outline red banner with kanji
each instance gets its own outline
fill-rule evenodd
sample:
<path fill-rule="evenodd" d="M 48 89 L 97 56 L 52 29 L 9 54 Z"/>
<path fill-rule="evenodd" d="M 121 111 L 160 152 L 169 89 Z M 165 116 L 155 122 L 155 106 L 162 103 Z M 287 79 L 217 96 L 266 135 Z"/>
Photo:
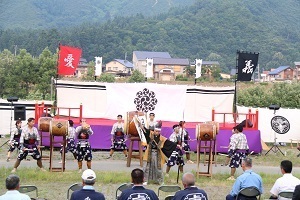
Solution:
<path fill-rule="evenodd" d="M 82 50 L 79 48 L 72 47 L 68 46 L 64 46 L 60 45 L 59 57 L 58 70 L 58 74 L 61 75 L 72 75 L 74 74 L 76 70 L 81 56 Z"/>

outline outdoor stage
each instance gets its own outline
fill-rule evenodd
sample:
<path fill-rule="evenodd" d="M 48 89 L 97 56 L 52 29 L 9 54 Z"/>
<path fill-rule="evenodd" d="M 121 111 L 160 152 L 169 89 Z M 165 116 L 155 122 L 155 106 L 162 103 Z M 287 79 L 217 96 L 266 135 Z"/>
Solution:
<path fill-rule="evenodd" d="M 111 143 L 111 132 L 112 126 L 115 122 L 114 120 L 98 119 L 87 119 L 87 122 L 91 127 L 94 133 L 90 138 L 90 142 L 93 149 L 98 150 L 109 150 Z M 216 146 L 217 152 L 223 153 L 227 153 L 230 137 L 232 135 L 231 128 L 227 127 L 233 127 L 234 125 L 226 125 L 227 128 L 221 128 L 219 132 L 216 137 Z M 254 151 L 254 153 L 261 153 L 262 151 L 261 139 L 259 130 L 246 129 L 242 132 L 244 132 L 247 138 L 250 151 Z M 195 132 L 195 128 L 197 123 L 190 123 L 186 122 L 186 128 L 191 138 L 190 144 L 192 151 L 197 152 L 197 142 Z M 162 135 L 168 138 L 171 134 L 173 132 L 172 127 L 177 122 L 170 122 L 164 121 L 162 128 Z M 42 142 L 43 146 L 49 146 L 50 142 L 49 141 L 49 132 L 43 132 L 42 137 L 43 141 Z M 55 137 L 55 141 L 60 141 L 62 137 Z M 138 149 L 136 143 L 133 149 Z M 219 127 L 224 127 L 221 123 Z M 127 141 L 127 145 L 129 146 L 129 141 Z M 74 125 L 77 126 L 78 124 Z"/>

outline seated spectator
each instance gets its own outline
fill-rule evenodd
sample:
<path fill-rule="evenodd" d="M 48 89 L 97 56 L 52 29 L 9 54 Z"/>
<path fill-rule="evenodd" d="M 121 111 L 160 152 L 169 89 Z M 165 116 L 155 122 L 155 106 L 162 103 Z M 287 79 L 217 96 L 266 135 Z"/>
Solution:
<path fill-rule="evenodd" d="M 195 178 L 193 174 L 189 172 L 186 173 L 182 175 L 182 183 L 184 187 L 184 190 L 178 191 L 173 198 L 175 200 L 183 200 L 194 199 L 205 200 L 209 200 L 205 191 L 196 187 L 195 184 Z"/>
<path fill-rule="evenodd" d="M 13 174 L 10 174 L 6 179 L 6 189 L 8 190 L 4 195 L 0 196 L 0 200 L 30 200 L 30 197 L 28 195 L 20 193 L 18 190 L 20 186 L 20 180 L 18 176 Z"/>
<path fill-rule="evenodd" d="M 131 175 L 132 183 L 134 184 L 132 188 L 124 190 L 118 199 L 121 200 L 127 200 L 140 199 L 159 200 L 157 196 L 153 190 L 148 189 L 144 188 L 143 184 L 144 180 L 144 174 L 143 170 L 137 168 L 133 170 L 132 169 Z"/>
<path fill-rule="evenodd" d="M 270 199 L 276 199 L 278 198 L 278 194 L 283 191 L 290 191 L 294 192 L 296 186 L 300 184 L 300 180 L 294 176 L 292 174 L 292 162 L 288 160 L 284 160 L 281 162 L 280 169 L 281 167 L 281 172 L 283 175 L 282 177 L 278 178 L 270 191 L 271 195 Z"/>
<path fill-rule="evenodd" d="M 293 195 L 293 196 L 292 200 L 299 200 L 300 198 L 300 185 L 297 185 L 295 188 Z"/>
<path fill-rule="evenodd" d="M 242 160 L 242 168 L 244 172 L 244 173 L 237 178 L 230 193 L 226 196 L 226 200 L 235 200 L 240 190 L 249 187 L 257 187 L 262 194 L 263 190 L 262 180 L 261 176 L 252 171 L 252 159 L 250 158 L 246 158 Z M 246 198 L 242 197 L 239 199 L 248 199 L 250 198 Z M 252 199 L 257 199 L 255 198 L 254 198 Z"/>
<path fill-rule="evenodd" d="M 91 200 L 105 200 L 105 198 L 103 194 L 99 192 L 96 192 L 93 186 L 95 183 L 96 179 L 96 175 L 94 171 L 90 169 L 86 169 L 82 174 L 82 180 L 83 188 L 80 190 L 73 192 L 71 196 L 71 200 L 82 200 L 86 199 Z"/>

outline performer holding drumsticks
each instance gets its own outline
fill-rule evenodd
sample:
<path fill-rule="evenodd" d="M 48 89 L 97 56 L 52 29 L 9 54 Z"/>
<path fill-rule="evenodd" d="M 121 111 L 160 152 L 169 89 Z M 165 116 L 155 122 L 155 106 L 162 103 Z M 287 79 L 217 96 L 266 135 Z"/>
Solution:
<path fill-rule="evenodd" d="M 40 151 L 40 137 L 38 133 L 38 131 L 36 127 L 34 127 L 34 118 L 29 118 L 28 120 L 27 127 L 24 128 L 21 134 L 20 141 L 20 152 L 16 161 L 14 165 L 14 170 L 13 168 L 12 173 L 15 173 L 22 160 L 26 158 L 29 152 L 31 155 L 37 162 L 38 167 L 40 167 L 41 171 L 47 171 L 43 168 Z"/>
<path fill-rule="evenodd" d="M 183 141 L 183 137 L 182 139 L 179 130 L 179 125 L 177 124 L 173 126 L 173 133 L 170 135 L 169 140 L 177 144 L 176 148 L 172 153 L 167 162 L 166 175 L 167 178 L 169 176 L 169 172 L 172 166 L 176 165 L 175 164 L 179 165 L 179 169 L 181 173 L 183 173 L 183 169 L 184 163 L 182 147 Z"/>
<path fill-rule="evenodd" d="M 19 149 L 19 143 L 22 131 L 21 126 L 22 126 L 22 122 L 21 120 L 17 120 L 15 124 L 16 126 L 16 127 L 12 133 L 11 134 L 10 140 L 9 143 L 10 146 L 7 154 L 7 162 L 9 162 L 11 153 L 12 152 L 17 148 Z"/>
<path fill-rule="evenodd" d="M 81 125 L 76 128 L 76 132 L 78 141 L 77 143 L 76 150 L 78 164 L 79 172 L 80 174 L 82 171 L 82 164 L 83 158 L 87 163 L 87 168 L 90 169 L 91 169 L 92 154 L 91 144 L 90 146 L 89 140 L 89 136 L 93 134 L 93 130 L 91 128 L 89 124 L 87 124 L 85 119 L 82 119 L 81 121 Z"/>
<path fill-rule="evenodd" d="M 189 144 L 190 138 L 188 131 L 185 128 L 185 121 L 180 121 L 179 124 L 180 130 L 180 134 L 183 135 L 184 142 L 183 145 L 183 150 L 186 151 L 186 155 L 187 163 L 191 164 L 195 162 L 191 161 L 190 157 L 190 153 L 188 153 L 192 150 L 191 149 Z"/>
<path fill-rule="evenodd" d="M 113 154 L 116 149 L 122 149 L 124 153 L 125 157 L 127 157 L 127 149 L 128 149 L 125 142 L 126 140 L 126 136 L 124 132 L 124 124 L 122 121 L 122 115 L 118 115 L 117 117 L 117 121 L 113 126 L 111 132 L 111 141 L 112 143 L 110 149 L 111 149 L 110 152 L 109 157 L 108 155 L 107 159 L 111 158 Z"/>
<path fill-rule="evenodd" d="M 77 159 L 76 150 L 75 140 L 76 130 L 74 127 L 74 123 L 73 120 L 68 120 L 69 125 L 67 139 L 66 149 L 66 153 L 70 151 L 73 155 L 75 160 Z M 60 153 L 61 155 L 62 153 L 63 148 L 61 146 Z M 62 161 L 59 162 L 62 163 Z"/>

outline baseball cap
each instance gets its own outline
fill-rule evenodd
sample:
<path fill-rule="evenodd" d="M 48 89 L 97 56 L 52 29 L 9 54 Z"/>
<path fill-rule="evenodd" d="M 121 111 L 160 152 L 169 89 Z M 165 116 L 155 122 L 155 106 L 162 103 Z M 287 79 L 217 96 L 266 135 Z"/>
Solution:
<path fill-rule="evenodd" d="M 81 176 L 83 180 L 95 180 L 96 179 L 96 175 L 94 171 L 90 169 L 85 170 L 82 174 L 82 176 Z"/>

